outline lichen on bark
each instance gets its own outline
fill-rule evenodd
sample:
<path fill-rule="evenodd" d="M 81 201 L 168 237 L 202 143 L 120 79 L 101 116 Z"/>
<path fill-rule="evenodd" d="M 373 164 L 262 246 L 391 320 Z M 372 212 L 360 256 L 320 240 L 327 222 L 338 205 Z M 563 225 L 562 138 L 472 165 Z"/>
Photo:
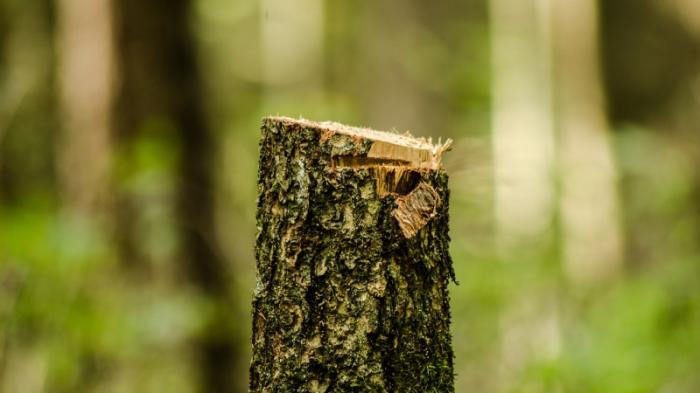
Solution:
<path fill-rule="evenodd" d="M 403 147 L 400 159 L 367 156 L 379 137 L 332 123 L 317 123 L 280 117 L 263 119 L 260 146 L 256 248 L 257 280 L 253 303 L 253 356 L 250 371 L 250 392 L 453 392 L 453 354 L 451 345 L 448 285 L 454 275 L 449 254 L 447 174 L 437 165 L 418 165 L 401 157 L 419 157 Z M 407 233 L 395 215 L 404 203 L 421 215 Z M 429 190 L 420 201 L 410 200 L 411 191 Z M 444 146 L 437 145 L 432 154 L 441 154 Z"/>

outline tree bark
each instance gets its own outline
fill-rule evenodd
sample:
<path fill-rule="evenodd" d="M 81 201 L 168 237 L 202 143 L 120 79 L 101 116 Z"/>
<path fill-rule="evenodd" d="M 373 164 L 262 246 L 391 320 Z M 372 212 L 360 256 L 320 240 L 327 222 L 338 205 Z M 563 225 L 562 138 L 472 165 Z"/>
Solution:
<path fill-rule="evenodd" d="M 448 179 L 440 164 L 440 157 L 450 143 L 434 145 L 426 140 L 400 135 L 347 127 L 333 123 L 318 123 L 279 117 L 263 119 L 260 149 L 256 253 L 258 275 L 253 304 L 253 355 L 250 373 L 250 392 L 449 392 L 453 391 L 453 353 L 451 345 L 448 285 L 454 274 L 448 250 Z"/>

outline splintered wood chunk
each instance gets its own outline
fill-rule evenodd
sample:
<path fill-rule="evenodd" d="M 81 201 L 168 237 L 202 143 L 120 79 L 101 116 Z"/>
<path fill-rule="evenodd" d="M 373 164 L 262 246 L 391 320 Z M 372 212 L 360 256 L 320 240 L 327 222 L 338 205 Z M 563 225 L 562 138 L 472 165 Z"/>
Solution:
<path fill-rule="evenodd" d="M 404 197 L 399 197 L 396 202 L 398 207 L 392 211 L 392 215 L 396 218 L 403 233 L 406 238 L 411 238 L 436 215 L 437 209 L 441 203 L 440 195 L 427 183 L 421 182 L 414 190 Z"/>

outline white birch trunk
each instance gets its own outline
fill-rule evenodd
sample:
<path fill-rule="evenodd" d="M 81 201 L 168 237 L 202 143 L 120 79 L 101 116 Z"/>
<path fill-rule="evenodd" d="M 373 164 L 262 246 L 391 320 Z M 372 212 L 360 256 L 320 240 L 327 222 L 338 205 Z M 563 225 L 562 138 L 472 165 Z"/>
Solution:
<path fill-rule="evenodd" d="M 507 0 L 491 0 L 493 87 L 493 152 L 495 171 L 495 204 L 499 243 L 504 249 L 528 244 L 548 231 L 553 215 L 553 146 L 554 142 L 552 121 L 549 43 L 549 36 L 546 9 L 538 0 L 511 1 Z"/>
<path fill-rule="evenodd" d="M 565 270 L 568 277 L 576 286 L 585 287 L 597 282 L 615 277 L 620 269 L 622 261 L 622 242 L 619 227 L 619 211 L 616 186 L 616 169 L 611 148 L 600 77 L 599 60 L 597 8 L 595 0 L 557 0 L 553 6 L 556 68 L 556 84 L 557 89 L 560 174 L 562 188 L 560 206 L 562 221 Z"/>
<path fill-rule="evenodd" d="M 554 199 L 554 141 L 551 76 L 550 8 L 548 0 L 525 0 L 521 1 L 491 0 L 493 87 L 493 155 L 495 171 L 495 213 L 499 251 L 504 259 L 510 263 L 539 263 L 552 243 L 552 224 L 556 203 Z M 516 289 L 518 293 L 501 316 L 501 344 L 498 381 L 500 389 L 508 390 L 514 387 L 521 373 L 532 359 L 548 360 L 557 356 L 560 349 L 560 336 L 558 307 L 552 288 L 533 288 L 525 284 Z"/>

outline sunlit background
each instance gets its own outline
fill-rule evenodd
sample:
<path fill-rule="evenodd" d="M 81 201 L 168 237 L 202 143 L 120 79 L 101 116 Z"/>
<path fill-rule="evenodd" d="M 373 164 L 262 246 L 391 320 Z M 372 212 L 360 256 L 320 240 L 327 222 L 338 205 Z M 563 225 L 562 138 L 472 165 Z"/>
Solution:
<path fill-rule="evenodd" d="M 67 392 L 246 392 L 250 344 L 250 301 L 255 279 L 254 244 L 258 130 L 261 116 L 281 114 L 456 140 L 445 159 L 451 187 L 451 250 L 459 283 L 451 287 L 457 392 L 700 393 L 700 4 L 695 0 L 386 0 L 364 1 L 286 0 L 0 0 L 0 391 L 4 393 Z"/>

